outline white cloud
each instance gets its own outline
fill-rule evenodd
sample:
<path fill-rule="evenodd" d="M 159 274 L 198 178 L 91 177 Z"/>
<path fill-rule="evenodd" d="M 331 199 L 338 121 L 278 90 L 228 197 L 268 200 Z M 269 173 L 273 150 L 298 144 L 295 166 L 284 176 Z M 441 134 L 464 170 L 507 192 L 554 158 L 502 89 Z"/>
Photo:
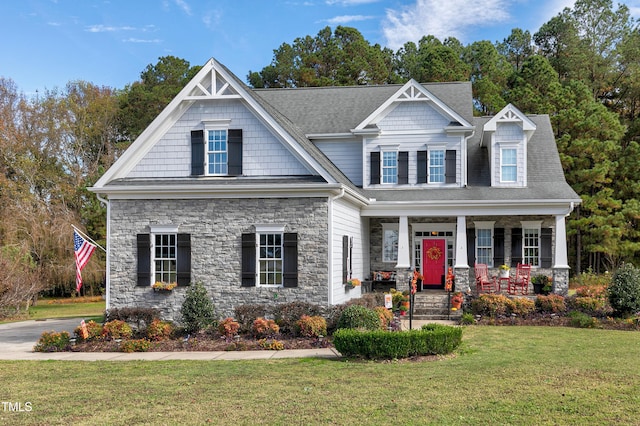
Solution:
<path fill-rule="evenodd" d="M 442 40 L 448 37 L 455 37 L 463 41 L 466 30 L 470 27 L 487 26 L 508 20 L 510 16 L 506 9 L 512 1 L 506 0 L 476 0 L 472 2 L 467 0 L 417 0 L 414 5 L 405 7 L 400 10 L 387 9 L 386 18 L 383 22 L 383 33 L 386 39 L 386 45 L 395 51 L 408 41 L 418 42 L 424 35 L 433 35 Z"/>
<path fill-rule="evenodd" d="M 163 41 L 159 39 L 143 39 L 133 38 L 129 38 L 127 39 L 123 39 L 122 41 L 126 43 L 160 43 Z"/>
<path fill-rule="evenodd" d="M 202 20 L 207 28 L 215 28 L 221 23 L 223 15 L 222 11 L 218 10 L 210 10 L 203 15 Z"/>
<path fill-rule="evenodd" d="M 131 31 L 136 30 L 136 28 L 128 26 L 114 27 L 116 26 L 106 26 L 101 24 L 99 25 L 92 25 L 86 28 L 86 31 L 94 33 L 111 32 L 127 31 Z"/>
<path fill-rule="evenodd" d="M 355 22 L 373 19 L 373 16 L 355 15 L 343 15 L 341 16 L 337 16 L 332 18 L 325 21 L 332 25 L 341 25 L 346 24 L 351 22 Z"/>
<path fill-rule="evenodd" d="M 175 0 L 176 5 L 182 9 L 187 15 L 191 15 L 192 14 L 190 5 L 184 0 Z"/>
<path fill-rule="evenodd" d="M 376 3 L 380 0 L 327 0 L 324 2 L 328 5 L 337 5 L 335 4 L 342 6 L 354 6 L 364 4 Z"/>

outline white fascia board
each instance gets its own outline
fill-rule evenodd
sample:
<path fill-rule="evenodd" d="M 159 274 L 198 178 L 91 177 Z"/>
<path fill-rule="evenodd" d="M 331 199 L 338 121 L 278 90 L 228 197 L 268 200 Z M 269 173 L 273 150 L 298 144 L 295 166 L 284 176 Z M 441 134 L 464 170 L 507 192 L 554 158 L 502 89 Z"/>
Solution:
<path fill-rule="evenodd" d="M 391 107 L 393 103 L 403 101 L 424 102 L 428 101 L 437 106 L 440 111 L 449 116 L 453 121 L 457 121 L 464 127 L 474 128 L 474 126 L 453 110 L 414 79 L 411 79 L 406 83 L 394 94 L 367 117 L 354 129 L 358 131 L 362 130 L 374 122 L 377 117 L 382 114 Z M 422 98 L 412 99 L 401 99 L 401 96 L 411 87 L 416 89 L 427 98 L 426 99 Z"/>
<path fill-rule="evenodd" d="M 516 122 L 516 120 L 504 120 L 504 116 L 510 111 L 518 117 L 517 121 L 521 121 L 523 126 L 523 131 L 528 132 L 531 134 L 536 130 L 536 125 L 523 113 L 516 107 L 512 103 L 506 105 L 503 109 L 493 116 L 484 126 L 484 131 L 491 131 L 495 132 L 497 127 L 497 122 L 502 122 L 511 121 Z"/>
<path fill-rule="evenodd" d="M 373 202 L 361 209 L 361 217 L 396 217 L 404 215 L 419 217 L 464 216 L 478 216 L 482 215 L 499 216 L 530 215 L 565 215 L 570 213 L 578 202 L 574 200 L 526 200 L 520 201 L 486 200 L 481 201 L 467 201 L 453 202 L 449 201 L 433 202 Z"/>
<path fill-rule="evenodd" d="M 102 187 L 112 180 L 125 177 L 151 149 L 157 141 L 159 137 L 169 130 L 193 103 L 193 101 L 185 101 L 185 99 L 197 86 L 202 80 L 212 69 L 214 64 L 213 59 L 210 59 L 194 77 L 163 110 L 139 136 L 123 154 L 102 176 L 96 183 L 94 187 Z"/>

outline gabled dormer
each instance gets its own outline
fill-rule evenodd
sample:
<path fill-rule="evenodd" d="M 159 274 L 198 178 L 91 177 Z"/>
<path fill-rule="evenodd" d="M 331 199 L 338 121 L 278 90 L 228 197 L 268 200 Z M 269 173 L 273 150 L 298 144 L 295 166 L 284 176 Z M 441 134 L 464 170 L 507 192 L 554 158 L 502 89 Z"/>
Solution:
<path fill-rule="evenodd" d="M 510 104 L 506 106 L 483 126 L 483 134 L 481 140 L 481 144 L 487 147 L 490 162 L 491 174 L 491 187 L 526 187 L 528 183 L 527 172 L 527 144 L 537 128 L 534 123 L 513 105 Z"/>
<path fill-rule="evenodd" d="M 414 80 L 410 80 L 376 109 L 352 130 L 353 134 L 363 138 L 363 186 L 372 189 L 461 187 L 466 185 L 466 140 L 473 132 L 474 126 L 425 87 Z"/>

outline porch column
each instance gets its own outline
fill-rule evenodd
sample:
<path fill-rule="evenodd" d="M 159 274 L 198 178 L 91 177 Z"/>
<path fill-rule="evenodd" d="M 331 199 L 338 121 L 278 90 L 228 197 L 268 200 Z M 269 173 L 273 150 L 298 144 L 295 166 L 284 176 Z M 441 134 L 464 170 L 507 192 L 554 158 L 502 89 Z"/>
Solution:
<path fill-rule="evenodd" d="M 470 284 L 469 269 L 467 251 L 466 216 L 457 216 L 456 243 L 456 250 L 454 270 L 455 280 L 455 290 L 465 293 L 470 293 Z"/>
<path fill-rule="evenodd" d="M 566 232 L 565 215 L 557 215 L 555 218 L 555 239 L 554 250 L 555 252 L 553 268 L 553 287 L 552 291 L 557 294 L 564 295 L 568 294 L 569 282 L 569 272 L 570 268 L 568 264 Z"/>
<path fill-rule="evenodd" d="M 557 215 L 555 218 L 555 251 L 554 268 L 569 268 L 568 262 L 567 249 L 566 234 L 565 215 Z"/>
<path fill-rule="evenodd" d="M 411 267 L 410 258 L 409 232 L 408 229 L 408 220 L 407 216 L 400 216 L 399 219 L 398 247 L 398 257 L 397 262 L 396 269 L 403 269 Z"/>
<path fill-rule="evenodd" d="M 466 216 L 457 216 L 456 243 L 456 257 L 455 268 L 469 268 L 468 262 L 467 249 L 466 219 Z"/>

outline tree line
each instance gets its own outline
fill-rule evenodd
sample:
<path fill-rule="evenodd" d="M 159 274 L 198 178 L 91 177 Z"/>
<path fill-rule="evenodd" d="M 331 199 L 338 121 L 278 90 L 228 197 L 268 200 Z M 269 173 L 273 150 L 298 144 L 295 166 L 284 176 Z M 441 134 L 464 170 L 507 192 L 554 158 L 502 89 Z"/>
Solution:
<path fill-rule="evenodd" d="M 272 62 L 259 71 L 249 71 L 246 80 L 254 88 L 270 88 L 403 83 L 412 78 L 420 82 L 471 81 L 476 115 L 491 115 L 510 102 L 526 113 L 550 115 L 567 181 L 584 200 L 568 219 L 570 261 L 574 273 L 584 270 L 605 271 L 640 258 L 640 29 L 625 5 L 614 6 L 610 0 L 578 0 L 572 8 L 567 8 L 541 26 L 535 34 L 516 28 L 502 42 L 478 41 L 465 45 L 453 37 L 442 40 L 427 34 L 418 43 L 408 42 L 396 51 L 367 42 L 357 29 L 341 26 L 321 29 L 317 35 L 298 38 L 275 49 Z M 85 188 L 90 187 L 200 69 L 179 58 L 168 55 L 147 66 L 136 81 L 118 90 L 80 80 L 27 98 L 10 78 L 0 78 L 0 309 L 31 298 L 42 291 L 63 295 L 73 293 L 75 276 L 70 224 L 76 224 L 101 245 L 106 241 L 106 207 Z M 87 291 L 97 293 L 104 278 L 105 255 L 96 250 L 96 258 L 82 271 Z"/>

